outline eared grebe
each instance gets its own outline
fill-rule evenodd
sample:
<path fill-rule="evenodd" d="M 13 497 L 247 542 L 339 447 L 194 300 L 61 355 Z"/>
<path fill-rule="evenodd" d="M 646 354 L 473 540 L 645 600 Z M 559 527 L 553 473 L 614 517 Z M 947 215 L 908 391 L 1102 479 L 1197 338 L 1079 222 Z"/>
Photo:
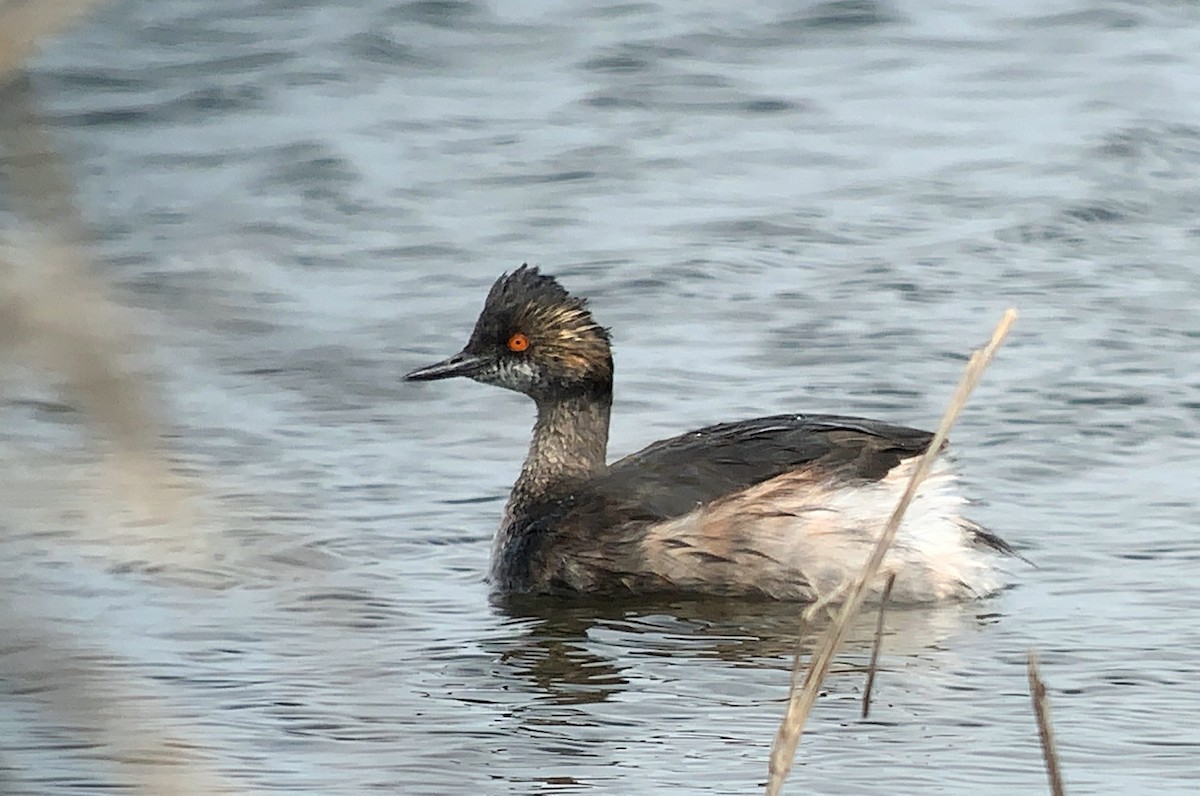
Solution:
<path fill-rule="evenodd" d="M 609 333 L 594 321 L 584 299 L 571 296 L 554 278 L 525 265 L 495 281 L 465 349 L 449 359 L 407 374 L 406 380 L 421 381 L 460 376 L 522 392 L 536 401 L 537 417 L 529 453 L 509 498 L 492 552 L 491 583 L 500 592 L 621 594 L 667 592 L 815 600 L 827 595 L 858 574 L 932 434 L 873 420 L 829 415 L 782 415 L 711 426 L 653 444 L 610 465 L 605 463 L 614 373 Z M 993 565 L 994 553 L 1014 553 L 1004 541 L 959 514 L 963 502 L 950 466 L 940 459 L 908 511 L 882 571 L 897 573 L 892 599 L 916 602 L 983 596 L 1000 586 Z"/>

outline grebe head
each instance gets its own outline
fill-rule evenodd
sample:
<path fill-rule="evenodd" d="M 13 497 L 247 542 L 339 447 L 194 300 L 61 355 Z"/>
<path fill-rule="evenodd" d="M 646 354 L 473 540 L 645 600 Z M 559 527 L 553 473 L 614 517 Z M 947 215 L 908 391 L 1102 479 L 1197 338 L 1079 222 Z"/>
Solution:
<path fill-rule="evenodd" d="M 492 286 L 469 341 L 461 352 L 439 363 L 413 371 L 403 378 L 412 382 L 463 376 L 523 393 L 538 401 L 582 393 L 608 394 L 611 390 L 613 368 L 608 331 L 594 321 L 584 299 L 572 296 L 551 276 L 540 274 L 537 268 L 523 265 L 511 274 L 502 275 Z"/>

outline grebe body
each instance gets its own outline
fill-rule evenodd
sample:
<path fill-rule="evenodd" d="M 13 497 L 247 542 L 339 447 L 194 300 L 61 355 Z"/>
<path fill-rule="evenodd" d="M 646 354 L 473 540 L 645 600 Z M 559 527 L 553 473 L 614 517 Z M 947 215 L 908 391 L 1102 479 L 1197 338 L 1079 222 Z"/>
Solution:
<path fill-rule="evenodd" d="M 583 299 L 571 295 L 553 278 L 524 265 L 494 283 L 466 347 L 448 360 L 408 373 L 406 380 L 421 381 L 460 376 L 522 392 L 536 401 L 537 417 L 529 452 L 509 498 L 493 548 L 490 581 L 497 592 L 624 594 L 681 593 L 812 601 L 829 595 L 858 574 L 932 435 L 927 432 L 868 419 L 833 415 L 782 415 L 714 425 L 664 440 L 608 465 L 606 458 L 614 372 L 609 333 L 595 322 Z M 930 602 L 983 596 L 998 589 L 997 554 L 1015 554 L 1006 542 L 963 516 L 956 474 L 941 456 L 906 515 L 880 576 L 896 573 L 893 601 Z"/>

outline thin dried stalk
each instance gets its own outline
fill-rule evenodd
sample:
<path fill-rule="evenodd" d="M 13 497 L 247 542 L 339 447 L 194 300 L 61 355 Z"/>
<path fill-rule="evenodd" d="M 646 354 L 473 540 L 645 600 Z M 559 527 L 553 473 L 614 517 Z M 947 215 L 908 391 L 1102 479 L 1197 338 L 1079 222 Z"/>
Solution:
<path fill-rule="evenodd" d="M 1039 737 L 1051 792 L 1055 796 L 1064 796 L 1065 792 L 1050 717 L 1050 712 L 1046 688 L 1039 674 L 1036 652 L 1031 649 L 1028 653 L 1028 675 L 1032 703 L 1038 726 Z"/>
<path fill-rule="evenodd" d="M 829 626 L 821 643 L 813 654 L 802 685 L 798 691 L 793 687 L 785 715 L 775 739 L 770 757 L 768 782 L 766 792 L 770 796 L 778 796 L 790 770 L 803 728 L 838 649 L 843 642 L 852 618 L 859 610 L 895 537 L 904 514 L 940 452 L 951 427 L 1008 333 L 1017 316 L 1015 308 L 1005 312 L 986 347 L 973 353 L 939 426 L 882 533 L 874 550 L 848 592 L 839 614 Z"/>
<path fill-rule="evenodd" d="M 878 613 L 874 639 L 866 683 L 864 690 L 861 717 L 867 719 L 869 712 L 872 692 L 877 670 L 878 659 L 882 641 L 885 614 L 888 601 L 895 582 L 896 572 L 891 572 L 888 577 L 881 598 Z"/>

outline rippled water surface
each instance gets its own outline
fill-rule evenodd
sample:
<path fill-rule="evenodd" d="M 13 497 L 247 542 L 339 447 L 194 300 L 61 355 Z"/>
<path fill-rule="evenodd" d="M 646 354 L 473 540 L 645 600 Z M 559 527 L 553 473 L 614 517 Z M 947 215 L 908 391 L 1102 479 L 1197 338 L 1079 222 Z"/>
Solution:
<path fill-rule="evenodd" d="M 1178 3 L 668 3 L 120 0 L 53 42 L 31 63 L 25 119 L 58 154 L 74 186 L 103 291 L 126 309 L 127 350 L 190 498 L 162 524 L 115 499 L 104 433 L 53 369 L 16 356 L 0 378 L 0 582 L 3 598 L 0 788 L 13 793 L 115 792 L 158 763 L 112 738 L 166 738 L 178 762 L 249 793 L 738 793 L 759 791 L 787 687 L 798 622 L 796 607 L 724 602 L 490 604 L 483 579 L 491 535 L 525 449 L 533 407 L 521 397 L 466 382 L 406 386 L 402 373 L 459 349 L 493 278 L 526 260 L 558 275 L 613 329 L 618 366 L 612 453 L 705 423 L 789 411 L 831 411 L 933 427 L 966 358 L 1010 304 L 1023 316 L 954 434 L 975 517 L 1018 545 L 1038 566 L 1010 565 L 1013 588 L 978 604 L 892 611 L 871 719 L 857 718 L 872 620 L 856 629 L 809 724 L 790 783 L 794 793 L 1046 792 L 1023 666 L 1028 647 L 1040 650 L 1069 788 L 1076 793 L 1192 792 L 1200 772 L 1197 480 L 1200 417 L 1200 8 Z M 14 180 L 0 181 L 0 229 L 13 246 L 35 238 Z"/>

